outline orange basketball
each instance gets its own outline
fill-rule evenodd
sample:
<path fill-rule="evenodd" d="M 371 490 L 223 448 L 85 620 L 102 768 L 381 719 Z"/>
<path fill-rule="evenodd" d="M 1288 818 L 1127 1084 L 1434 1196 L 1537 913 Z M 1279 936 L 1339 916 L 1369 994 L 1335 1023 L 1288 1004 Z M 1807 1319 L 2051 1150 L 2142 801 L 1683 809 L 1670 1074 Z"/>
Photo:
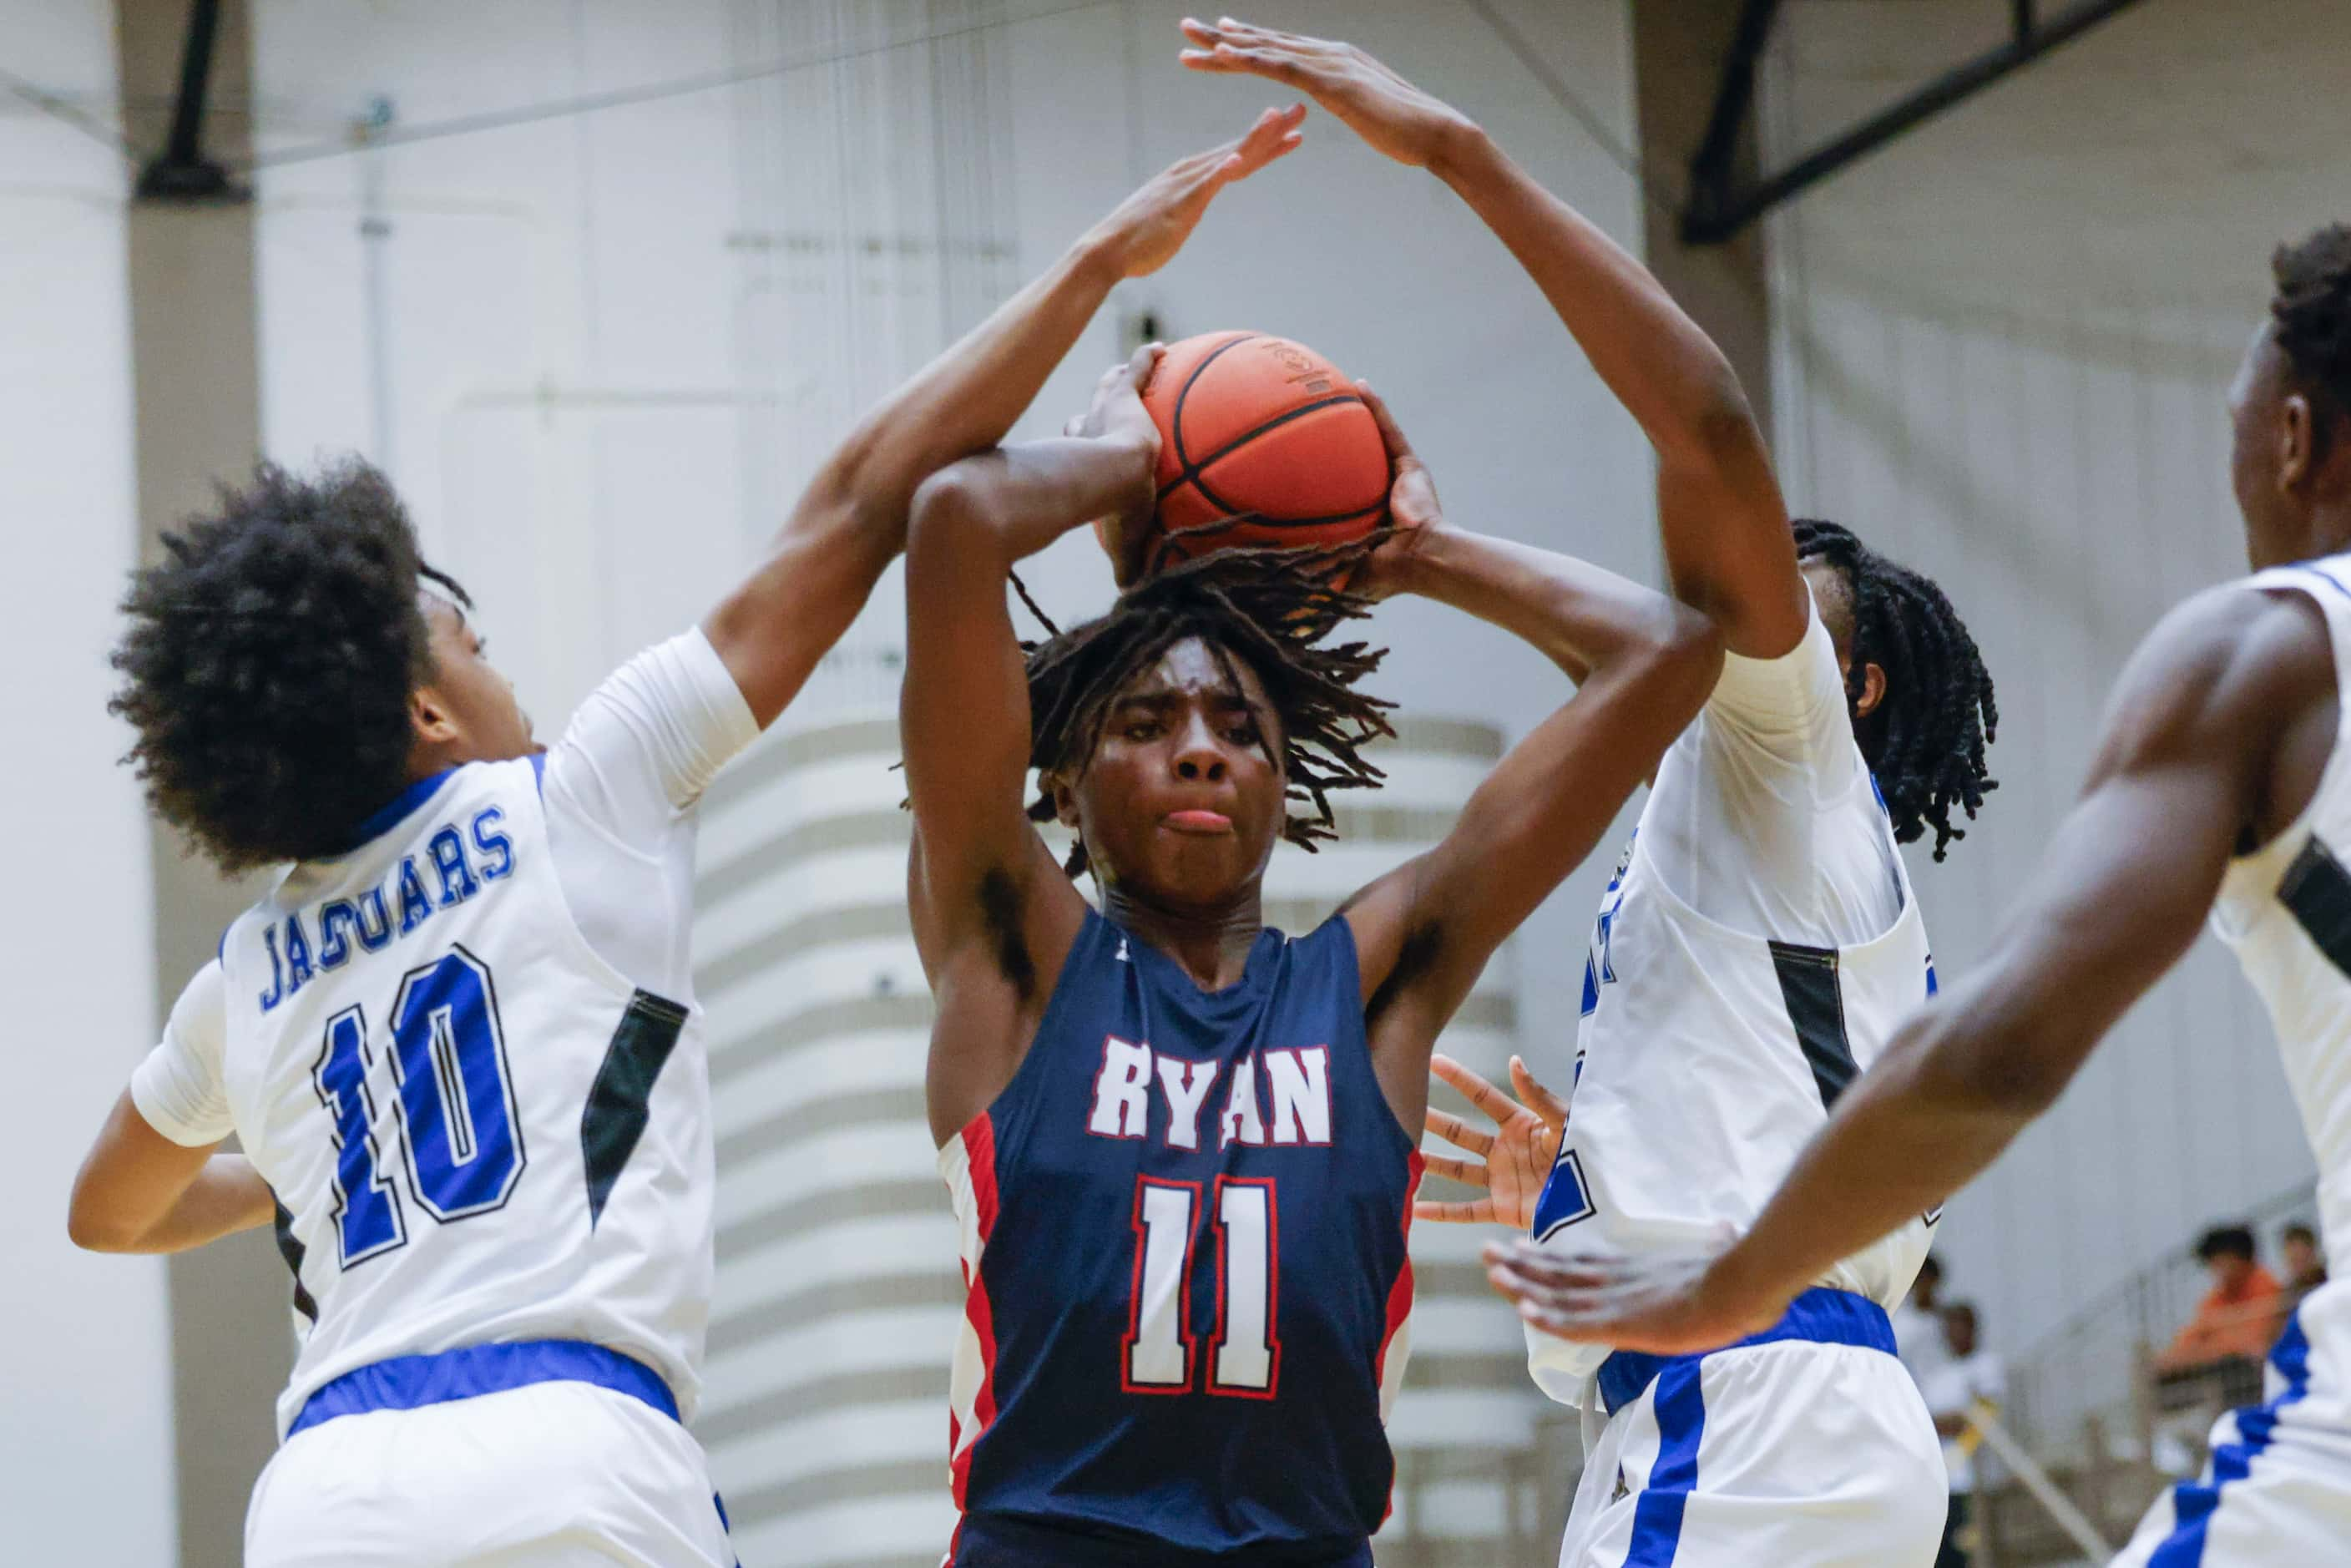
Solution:
<path fill-rule="evenodd" d="M 1160 431 L 1157 519 L 1165 548 L 1155 540 L 1154 563 L 1184 559 L 1226 549 L 1318 547 L 1352 542 L 1384 523 L 1391 479 L 1388 460 L 1375 421 L 1347 377 L 1323 357 L 1291 340 L 1253 332 L 1226 331 L 1185 340 L 1168 347 L 1144 399 Z"/>

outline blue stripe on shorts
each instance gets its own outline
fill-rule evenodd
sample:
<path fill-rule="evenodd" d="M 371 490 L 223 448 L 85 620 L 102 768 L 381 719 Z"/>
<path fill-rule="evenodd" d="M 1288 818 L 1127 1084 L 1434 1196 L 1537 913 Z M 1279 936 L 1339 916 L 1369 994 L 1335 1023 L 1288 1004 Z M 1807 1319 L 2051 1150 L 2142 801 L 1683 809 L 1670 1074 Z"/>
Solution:
<path fill-rule="evenodd" d="M 1623 1350 L 1609 1356 L 1596 1376 L 1605 1408 L 1614 1415 L 1654 1386 L 1653 1409 L 1659 1429 L 1659 1451 L 1646 1485 L 1635 1500 L 1633 1536 L 1623 1568 L 1670 1568 L 1678 1549 L 1687 1500 L 1697 1486 L 1698 1451 L 1706 1422 L 1699 1375 L 1705 1354 L 1666 1357 Z M 1889 1318 L 1877 1303 L 1850 1291 L 1816 1287 L 1799 1295 L 1778 1323 L 1724 1350 L 1787 1342 L 1839 1344 L 1876 1350 L 1891 1355 L 1895 1349 Z"/>
<path fill-rule="evenodd" d="M 1624 1568 L 1670 1568 L 1677 1552 L 1687 1502 L 1697 1483 L 1698 1450 L 1704 1429 L 1705 1413 L 1700 1385 L 1700 1358 L 1674 1360 L 1657 1375 L 1653 1407 L 1659 1429 L 1659 1450 L 1645 1488 L 1635 1500 L 1633 1535 Z"/>
<path fill-rule="evenodd" d="M 2251 1464 L 2272 1443 L 2281 1410 L 2306 1396 L 2309 1383 L 2309 1345 L 2296 1310 L 2268 1360 L 2284 1379 L 2285 1386 L 2276 1397 L 2261 1406 L 2240 1410 L 2235 1416 L 2238 1441 L 2219 1445 L 2213 1451 L 2205 1478 L 2179 1483 L 2174 1490 L 2174 1531 L 2148 1558 L 2148 1568 L 2199 1568 L 2204 1557 L 2210 1524 L 2222 1499 L 2222 1487 L 2248 1477 Z"/>

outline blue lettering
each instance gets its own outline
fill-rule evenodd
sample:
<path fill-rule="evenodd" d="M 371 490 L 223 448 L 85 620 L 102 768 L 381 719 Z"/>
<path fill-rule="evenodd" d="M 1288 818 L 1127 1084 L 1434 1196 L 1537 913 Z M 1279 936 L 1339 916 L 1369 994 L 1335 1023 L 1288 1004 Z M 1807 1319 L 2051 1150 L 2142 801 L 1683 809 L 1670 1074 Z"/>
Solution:
<path fill-rule="evenodd" d="M 434 911 L 413 857 L 402 857 L 398 874 L 400 914 L 399 932 L 403 936 L 410 933 Z"/>
<path fill-rule="evenodd" d="M 269 956 L 272 971 L 272 987 L 257 998 L 261 1010 L 266 1012 L 274 1009 L 284 998 L 285 991 L 282 967 L 278 951 L 275 925 L 268 925 L 264 928 L 265 944 Z"/>
<path fill-rule="evenodd" d="M 298 991 L 314 977 L 309 945 L 305 936 L 297 912 L 289 915 L 286 924 L 286 941 L 285 955 L 287 972 L 287 990 L 289 994 Z"/>
<path fill-rule="evenodd" d="M 441 888 L 441 906 L 446 907 L 470 898 L 478 892 L 478 885 L 465 858 L 462 841 L 455 826 L 444 826 L 434 833 L 429 841 L 429 848 Z"/>
<path fill-rule="evenodd" d="M 392 940 L 391 918 L 384 893 L 381 887 L 370 888 L 360 898 L 358 907 L 358 935 L 360 946 L 370 952 L 379 951 Z"/>
<path fill-rule="evenodd" d="M 319 947 L 317 959 L 318 969 L 324 971 L 339 967 L 348 961 L 350 955 L 350 931 L 357 924 L 357 911 L 348 900 L 336 899 L 325 904 L 319 914 Z"/>
<path fill-rule="evenodd" d="M 479 873 L 484 882 L 500 879 L 509 874 L 513 868 L 513 851 L 510 838 L 505 832 L 493 830 L 503 821 L 503 808 L 492 806 L 476 814 L 472 820 L 471 833 L 475 849 L 484 856 L 496 856 L 496 864 L 486 864 Z"/>

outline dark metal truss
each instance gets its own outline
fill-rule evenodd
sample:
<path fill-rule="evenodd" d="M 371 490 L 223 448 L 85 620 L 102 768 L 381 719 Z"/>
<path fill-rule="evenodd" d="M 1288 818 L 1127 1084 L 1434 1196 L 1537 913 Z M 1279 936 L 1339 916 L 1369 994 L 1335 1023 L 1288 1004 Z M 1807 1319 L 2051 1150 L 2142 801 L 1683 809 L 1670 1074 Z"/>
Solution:
<path fill-rule="evenodd" d="M 1743 184 L 1738 179 L 1737 158 L 1741 132 L 1750 121 L 1754 98 L 1756 64 L 1768 40 L 1781 0 L 1745 0 L 1703 141 L 1692 162 L 1689 199 L 1680 220 L 1683 241 L 1693 246 L 1724 244 L 1772 209 L 1914 128 L 2130 7 L 2138 0 L 2085 0 L 2044 20 L 2034 0 L 2011 0 L 2011 39 L 1943 74 L 1910 95 L 1798 158 L 1785 169 Z"/>
<path fill-rule="evenodd" d="M 136 193 L 143 200 L 187 203 L 238 202 L 249 198 L 249 192 L 231 178 L 224 166 L 203 153 L 202 131 L 210 84 L 212 57 L 219 23 L 219 0 L 192 0 L 172 122 L 165 149 L 142 169 Z"/>

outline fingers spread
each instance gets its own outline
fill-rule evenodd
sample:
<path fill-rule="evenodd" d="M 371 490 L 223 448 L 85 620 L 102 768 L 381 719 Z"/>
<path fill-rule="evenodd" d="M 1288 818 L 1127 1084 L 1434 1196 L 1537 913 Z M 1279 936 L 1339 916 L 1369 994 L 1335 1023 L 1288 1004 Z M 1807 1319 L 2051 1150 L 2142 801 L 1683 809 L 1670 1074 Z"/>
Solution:
<path fill-rule="evenodd" d="M 1438 1052 L 1431 1057 L 1432 1074 L 1474 1103 L 1480 1090 L 1492 1092 L 1492 1086 L 1477 1072 L 1447 1055 Z M 1372 407 L 1376 419 L 1383 411 L 1367 397 L 1366 405 Z M 1364 384 L 1358 382 L 1359 390 Z"/>
<path fill-rule="evenodd" d="M 1482 1156 L 1491 1155 L 1495 1140 L 1491 1134 L 1478 1129 L 1449 1113 L 1432 1107 L 1426 1113 L 1426 1129 L 1442 1139 L 1472 1154 Z"/>
<path fill-rule="evenodd" d="M 1429 1171 L 1451 1180 L 1473 1186 L 1487 1187 L 1490 1183 L 1489 1174 L 1485 1163 L 1466 1161 L 1441 1155 L 1424 1155 L 1425 1167 Z"/>
<path fill-rule="evenodd" d="M 1521 1108 L 1499 1088 L 1474 1071 L 1461 1067 L 1458 1078 L 1447 1080 L 1500 1126 L 1520 1115 Z M 1383 408 L 1374 405 L 1374 416 L 1381 420 L 1384 436 L 1392 435 L 1391 451 L 1400 455 L 1409 455 L 1409 448 L 1402 445 L 1403 438 L 1387 418 Z"/>
<path fill-rule="evenodd" d="M 1510 1065 L 1512 1084 L 1520 1101 L 1535 1111 L 1548 1124 L 1553 1126 L 1563 1125 L 1569 1114 L 1569 1105 L 1535 1078 L 1520 1058 L 1514 1055 Z"/>
<path fill-rule="evenodd" d="M 1494 1219 L 1490 1203 L 1483 1201 L 1447 1201 L 1421 1199 L 1415 1203 L 1415 1218 L 1437 1223 L 1489 1223 Z"/>
<path fill-rule="evenodd" d="M 1223 150 L 1226 155 L 1217 161 L 1215 173 L 1220 180 L 1241 177 L 1296 148 L 1302 139 L 1298 129 L 1305 112 L 1303 104 L 1295 104 L 1284 109 L 1266 110 L 1242 138 Z"/>

